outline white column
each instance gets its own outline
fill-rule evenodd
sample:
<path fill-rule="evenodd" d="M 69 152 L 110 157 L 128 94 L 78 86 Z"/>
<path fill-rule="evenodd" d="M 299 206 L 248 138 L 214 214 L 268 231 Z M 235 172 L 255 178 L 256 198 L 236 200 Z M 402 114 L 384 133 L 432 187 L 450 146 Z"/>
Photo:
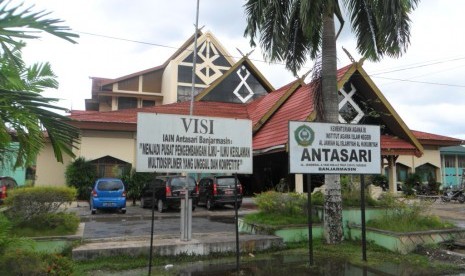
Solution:
<path fill-rule="evenodd" d="M 304 192 L 303 187 L 303 174 L 295 174 L 295 191 L 298 193 L 302 194 Z"/>
<path fill-rule="evenodd" d="M 396 193 L 397 191 L 397 177 L 395 160 L 396 160 L 394 156 L 389 156 L 388 158 L 389 166 L 388 164 L 389 172 L 389 191 L 392 193 Z"/>

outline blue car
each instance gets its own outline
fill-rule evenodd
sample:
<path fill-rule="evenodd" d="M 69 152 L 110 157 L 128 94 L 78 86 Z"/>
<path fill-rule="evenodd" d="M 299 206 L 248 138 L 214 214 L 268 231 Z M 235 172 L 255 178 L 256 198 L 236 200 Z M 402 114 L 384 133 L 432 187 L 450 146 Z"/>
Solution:
<path fill-rule="evenodd" d="M 126 190 L 124 185 L 121 179 L 115 178 L 101 178 L 96 180 L 92 191 L 90 197 L 90 209 L 92 214 L 95 214 L 98 209 L 121 210 L 122 214 L 126 213 Z"/>

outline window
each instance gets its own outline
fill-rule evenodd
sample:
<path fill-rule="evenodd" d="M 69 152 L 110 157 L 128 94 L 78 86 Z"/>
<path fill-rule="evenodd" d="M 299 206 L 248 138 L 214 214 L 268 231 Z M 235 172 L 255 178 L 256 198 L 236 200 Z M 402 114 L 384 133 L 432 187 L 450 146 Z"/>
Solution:
<path fill-rule="evenodd" d="M 424 183 L 427 183 L 432 181 L 436 182 L 436 167 L 428 163 L 426 163 L 416 168 L 415 171 L 421 177 L 421 181 Z"/>
<path fill-rule="evenodd" d="M 155 106 L 155 104 L 156 106 L 155 101 L 151 100 L 143 100 L 142 102 L 142 106 L 145 107 Z"/>
<path fill-rule="evenodd" d="M 137 108 L 137 98 L 133 97 L 119 97 L 118 100 L 118 109 L 122 109 Z"/>
<path fill-rule="evenodd" d="M 402 164 L 397 163 L 396 166 L 397 177 L 397 181 L 401 182 L 405 182 L 406 178 L 407 179 L 409 171 L 409 167 L 406 166 Z"/>
<path fill-rule="evenodd" d="M 465 156 L 458 156 L 458 167 L 461 168 L 465 168 Z"/>
<path fill-rule="evenodd" d="M 182 86 L 178 86 L 178 92 L 177 99 L 178 97 L 178 102 L 190 101 L 191 97 L 192 87 Z M 195 87 L 194 90 L 194 97 L 198 94 L 203 90 L 203 88 Z"/>
<path fill-rule="evenodd" d="M 455 156 L 454 156 L 448 155 L 450 156 L 445 156 L 444 159 L 445 167 L 454 168 L 455 166 Z"/>

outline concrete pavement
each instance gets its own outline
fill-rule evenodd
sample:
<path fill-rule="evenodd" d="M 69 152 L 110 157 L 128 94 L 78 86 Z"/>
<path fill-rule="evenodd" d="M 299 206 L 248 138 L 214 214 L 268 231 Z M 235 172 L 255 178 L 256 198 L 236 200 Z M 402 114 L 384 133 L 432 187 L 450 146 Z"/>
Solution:
<path fill-rule="evenodd" d="M 149 254 L 150 246 L 152 210 L 140 208 L 129 203 L 126 213 L 101 211 L 94 215 L 90 213 L 88 202 L 77 202 L 68 207 L 69 211 L 78 213 L 85 225 L 82 234 L 83 244 L 73 249 L 72 255 L 75 260 L 91 259 L 102 256 Z M 232 207 L 218 208 L 209 212 L 205 207 L 198 206 L 193 213 L 192 224 L 192 239 L 188 241 L 180 241 L 180 211 L 172 210 L 160 214 L 155 209 L 154 218 L 153 253 L 159 255 L 176 255 L 180 254 L 201 255 L 215 253 L 236 252 L 236 239 L 234 223 L 235 211 Z M 283 246 L 283 242 L 281 238 L 275 236 L 240 234 L 239 239 L 240 252 L 254 252 Z M 239 217 L 257 210 L 252 198 L 244 198 L 239 212 Z"/>

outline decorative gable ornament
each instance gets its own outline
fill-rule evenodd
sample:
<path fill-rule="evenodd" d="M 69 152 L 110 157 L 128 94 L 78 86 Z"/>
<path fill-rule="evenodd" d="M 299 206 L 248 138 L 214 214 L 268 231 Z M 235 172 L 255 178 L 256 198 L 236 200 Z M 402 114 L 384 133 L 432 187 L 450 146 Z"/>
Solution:
<path fill-rule="evenodd" d="M 247 82 L 248 77 L 249 79 L 250 73 L 244 65 L 243 65 L 240 69 L 236 71 L 236 73 L 241 81 L 240 82 L 233 92 L 233 93 L 242 103 L 246 103 L 254 94 L 254 93 Z M 247 92 L 248 91 L 249 93 L 243 96 L 239 92 L 243 86 Z"/>
<path fill-rule="evenodd" d="M 341 94 L 342 98 L 338 105 L 339 113 L 339 122 L 342 123 L 358 124 L 365 115 L 363 111 L 355 101 L 353 97 L 357 91 L 351 82 L 350 85 L 350 92 L 345 91 L 344 86 L 339 90 L 340 94 Z"/>
<path fill-rule="evenodd" d="M 204 83 L 208 85 L 221 76 L 224 73 L 220 70 L 228 70 L 230 67 L 220 65 L 215 63 L 221 56 L 213 43 L 208 39 L 199 47 L 198 55 L 197 53 L 198 58 L 196 66 L 196 74 Z"/>

